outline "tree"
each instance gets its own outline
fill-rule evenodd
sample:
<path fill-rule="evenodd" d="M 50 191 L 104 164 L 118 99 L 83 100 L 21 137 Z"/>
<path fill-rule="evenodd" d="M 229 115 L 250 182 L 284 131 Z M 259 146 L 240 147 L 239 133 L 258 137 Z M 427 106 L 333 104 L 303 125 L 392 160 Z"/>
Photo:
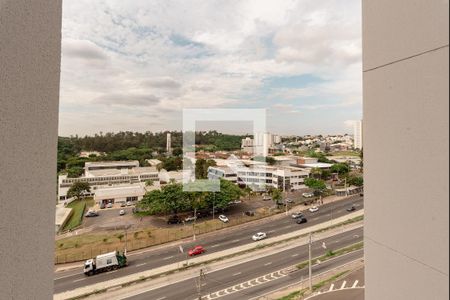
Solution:
<path fill-rule="evenodd" d="M 91 191 L 89 183 L 85 182 L 75 182 L 69 189 L 67 193 L 67 196 L 70 198 L 74 197 L 78 200 L 80 200 L 82 197 L 83 196 Z"/>
<path fill-rule="evenodd" d="M 360 187 L 364 185 L 364 178 L 360 176 L 356 176 L 352 175 L 347 177 L 347 183 L 350 185 L 356 186 Z"/>
<path fill-rule="evenodd" d="M 326 184 L 323 180 L 311 178 L 307 178 L 304 182 L 306 186 L 307 186 L 311 189 L 313 189 L 315 194 L 322 195 L 323 193 L 326 189 Z"/>
<path fill-rule="evenodd" d="M 350 172 L 350 168 L 348 164 L 344 163 L 336 163 L 338 164 L 334 164 L 331 168 L 331 172 L 334 173 L 338 173 L 340 175 L 345 175 L 349 173 Z"/>
<path fill-rule="evenodd" d="M 282 197 L 282 192 L 278 189 L 274 189 L 272 192 L 272 198 L 274 202 L 275 200 L 276 205 L 279 206 L 283 203 L 281 203 Z"/>
<path fill-rule="evenodd" d="M 248 196 L 248 199 L 250 202 L 251 198 L 251 197 L 253 193 L 252 189 L 250 187 L 246 186 L 243 190 L 244 195 Z"/>
<path fill-rule="evenodd" d="M 149 187 L 155 186 L 153 185 L 156 183 L 152 180 L 147 180 L 145 183 L 146 186 Z"/>
<path fill-rule="evenodd" d="M 172 153 L 174 156 L 182 156 L 183 154 L 183 149 L 181 148 L 175 148 Z"/>
<path fill-rule="evenodd" d="M 70 178 L 78 178 L 84 173 L 84 169 L 82 167 L 78 167 L 76 166 L 67 170 L 67 177 Z"/>

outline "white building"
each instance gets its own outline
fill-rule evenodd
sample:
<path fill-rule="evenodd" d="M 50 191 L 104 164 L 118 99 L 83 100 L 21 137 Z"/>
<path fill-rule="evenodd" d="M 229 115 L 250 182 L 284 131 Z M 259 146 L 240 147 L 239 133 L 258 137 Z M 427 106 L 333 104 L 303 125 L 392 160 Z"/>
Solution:
<path fill-rule="evenodd" d="M 139 162 L 132 162 L 109 162 L 87 163 L 85 165 L 85 175 L 79 178 L 68 178 L 67 175 L 60 175 L 58 178 L 58 196 L 61 201 L 67 199 L 67 193 L 71 186 L 76 182 L 86 182 L 90 183 L 92 195 L 96 194 L 97 190 L 101 188 L 118 186 L 119 185 L 127 185 L 139 183 L 144 183 L 148 181 L 155 181 L 159 182 L 159 173 L 155 167 L 139 167 Z"/>
<path fill-rule="evenodd" d="M 94 200 L 96 204 L 119 203 L 134 202 L 142 200 L 146 192 L 145 186 L 142 182 L 141 184 L 136 184 L 120 186 L 106 187 L 101 188 L 95 191 Z"/>
<path fill-rule="evenodd" d="M 221 179 L 222 178 L 231 182 L 236 183 L 237 183 L 237 175 L 236 171 L 231 168 L 227 166 L 216 166 L 212 167 L 208 167 L 208 179 L 213 180 Z"/>
<path fill-rule="evenodd" d="M 354 126 L 354 148 L 357 149 L 362 150 L 363 148 L 363 121 L 361 120 L 357 121 L 355 121 Z"/>
<path fill-rule="evenodd" d="M 259 156 L 268 156 L 270 152 L 270 149 L 276 145 L 281 143 L 281 137 L 270 133 L 256 133 L 253 139 L 248 137 L 242 140 L 242 150 L 248 153 Z"/>
<path fill-rule="evenodd" d="M 167 133 L 167 137 L 166 150 L 168 154 L 171 154 L 172 152 L 172 140 L 171 133 Z"/>

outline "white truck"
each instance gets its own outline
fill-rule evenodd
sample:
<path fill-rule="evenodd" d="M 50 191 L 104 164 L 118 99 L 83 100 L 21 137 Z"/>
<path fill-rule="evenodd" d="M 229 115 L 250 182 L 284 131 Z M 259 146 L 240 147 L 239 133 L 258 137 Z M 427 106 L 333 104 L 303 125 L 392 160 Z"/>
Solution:
<path fill-rule="evenodd" d="M 84 265 L 84 275 L 90 276 L 98 273 L 110 271 L 125 267 L 127 264 L 127 259 L 125 254 L 121 254 L 117 251 L 112 252 L 105 254 L 99 255 L 95 258 L 87 260 Z"/>

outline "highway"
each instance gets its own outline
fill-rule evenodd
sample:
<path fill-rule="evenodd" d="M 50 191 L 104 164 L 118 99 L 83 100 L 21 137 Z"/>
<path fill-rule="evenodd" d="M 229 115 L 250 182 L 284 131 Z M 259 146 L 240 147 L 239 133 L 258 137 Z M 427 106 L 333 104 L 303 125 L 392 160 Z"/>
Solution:
<path fill-rule="evenodd" d="M 288 268 L 308 259 L 308 246 L 304 245 L 299 247 L 277 253 L 260 259 L 256 259 L 245 263 L 210 273 L 206 272 L 202 284 L 202 299 L 209 300 L 213 299 L 236 300 L 249 299 L 286 286 L 296 283 L 308 277 L 308 267 L 300 271 Z M 137 300 L 157 299 L 162 300 L 177 300 L 182 299 L 191 300 L 198 299 L 198 291 L 196 285 L 196 278 L 190 278 L 183 281 L 157 289 L 146 291 L 137 288 L 129 293 L 127 297 L 120 299 Z M 322 248 L 322 242 L 326 243 L 328 249 L 338 249 L 363 241 L 363 229 L 359 228 L 352 231 L 314 242 L 313 249 L 314 258 L 325 254 L 328 250 Z M 313 270 L 316 275 L 363 257 L 363 250 L 359 251 L 315 265 Z"/>
<path fill-rule="evenodd" d="M 246 225 L 228 229 L 225 234 L 220 234 L 220 231 L 212 235 L 199 236 L 196 242 L 190 241 L 183 244 L 184 249 L 189 249 L 197 245 L 201 245 L 205 247 L 209 253 L 217 252 L 247 244 L 252 243 L 251 236 L 258 232 L 266 232 L 269 238 L 281 235 L 307 227 L 322 223 L 341 216 L 348 214 L 347 209 L 353 203 L 358 211 L 364 208 L 363 198 L 359 196 L 355 196 L 348 199 L 335 202 L 321 206 L 319 211 L 315 213 L 304 212 L 305 215 L 308 219 L 308 224 L 297 225 L 290 215 L 277 220 L 264 223 L 252 224 L 250 223 Z M 100 274 L 90 277 L 86 277 L 82 272 L 82 268 L 63 272 L 59 272 L 55 274 L 54 289 L 55 294 L 76 289 L 77 288 L 136 273 L 148 270 L 170 264 L 184 261 L 186 256 L 180 253 L 178 246 L 169 246 L 147 251 L 129 257 L 129 267 L 112 272 Z M 292 209 L 291 213 L 297 211 Z"/>

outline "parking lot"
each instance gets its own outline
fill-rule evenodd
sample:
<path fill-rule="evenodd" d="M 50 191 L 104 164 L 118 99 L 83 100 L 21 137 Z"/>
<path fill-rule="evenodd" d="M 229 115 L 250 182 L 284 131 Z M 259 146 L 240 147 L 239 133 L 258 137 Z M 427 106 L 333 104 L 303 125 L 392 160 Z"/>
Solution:
<path fill-rule="evenodd" d="M 98 205 L 93 208 L 95 210 L 100 214 L 96 217 L 84 218 L 82 225 L 82 229 L 95 230 L 114 230 L 121 229 L 126 227 L 132 229 L 153 227 L 158 228 L 164 228 L 176 226 L 182 226 L 186 224 L 172 225 L 168 225 L 167 220 L 169 216 L 145 216 L 143 217 L 135 216 L 132 211 L 135 206 L 120 207 L 120 204 L 115 204 L 113 208 L 100 209 Z M 274 201 L 270 200 L 264 201 L 262 196 L 254 196 L 250 198 L 242 198 L 242 203 L 231 205 L 229 209 L 224 213 L 230 219 L 242 217 L 245 212 L 252 211 L 254 212 L 264 208 L 270 209 L 275 207 Z M 296 191 L 298 192 L 286 194 L 285 199 L 291 199 L 292 201 L 289 206 L 293 206 L 305 200 L 302 196 L 303 191 Z M 203 221 L 212 219 L 213 215 L 209 213 L 209 215 L 196 221 L 199 223 Z M 179 214 L 181 218 L 194 215 L 187 213 L 185 214 Z M 120 210 L 125 210 L 125 215 L 121 216 L 119 214 Z M 214 216 L 217 219 L 220 214 L 218 211 Z"/>

